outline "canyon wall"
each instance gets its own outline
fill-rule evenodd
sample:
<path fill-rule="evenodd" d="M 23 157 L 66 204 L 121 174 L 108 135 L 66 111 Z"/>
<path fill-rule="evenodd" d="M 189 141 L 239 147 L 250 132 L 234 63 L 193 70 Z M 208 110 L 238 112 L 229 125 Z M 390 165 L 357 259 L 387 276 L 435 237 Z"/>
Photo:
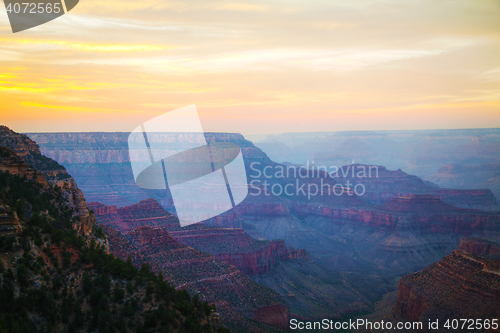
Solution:
<path fill-rule="evenodd" d="M 399 294 L 396 307 L 398 314 L 407 320 L 427 322 L 428 319 L 433 320 L 439 319 L 441 323 L 440 331 L 447 331 L 442 327 L 446 320 L 455 318 L 466 319 L 470 318 L 493 319 L 497 318 L 500 310 L 500 261 L 479 256 L 457 249 L 437 263 L 431 265 L 420 272 L 403 276 L 399 283 Z M 477 249 L 477 246 L 468 246 L 475 240 L 465 240 L 461 247 Z"/>
<path fill-rule="evenodd" d="M 51 186 L 59 189 L 61 194 L 69 208 L 73 210 L 74 227 L 80 235 L 89 235 L 92 231 L 95 222 L 95 218 L 90 212 L 86 205 L 86 201 L 83 194 L 72 177 L 67 172 L 64 167 L 60 165 L 55 161 L 41 154 L 39 146 L 25 135 L 16 133 L 4 126 L 0 126 L 0 146 L 4 146 L 13 150 L 16 156 L 8 155 L 10 154 L 4 151 L 0 166 L 0 170 L 16 175 L 33 179 L 47 187 Z"/>
<path fill-rule="evenodd" d="M 159 227 L 169 233 L 168 235 L 180 243 L 194 248 L 200 251 L 214 255 L 218 260 L 234 266 L 247 275 L 255 275 L 268 273 L 271 267 L 279 260 L 310 258 L 309 254 L 303 250 L 296 250 L 287 246 L 283 240 L 268 241 L 252 239 L 243 229 L 225 228 L 207 228 L 202 225 L 198 225 L 185 229 L 181 229 L 178 219 L 163 209 L 161 205 L 153 199 L 147 199 L 130 206 L 119 208 L 115 206 L 106 206 L 100 203 L 91 202 L 87 205 L 92 209 L 99 223 L 113 228 L 125 234 L 132 231 L 137 232 L 142 226 Z"/>
<path fill-rule="evenodd" d="M 111 253 L 125 260 L 130 256 L 134 264 L 139 267 L 143 264 L 148 263 L 154 271 L 163 273 L 164 277 L 178 289 L 186 289 L 192 291 L 199 292 L 201 299 L 218 305 L 218 309 L 223 312 L 225 317 L 236 317 L 240 314 L 248 318 L 253 318 L 259 308 L 271 306 L 279 310 L 275 314 L 281 318 L 288 318 L 288 309 L 282 305 L 283 301 L 282 297 L 270 289 L 255 283 L 235 267 L 224 263 L 218 260 L 213 256 L 196 250 L 177 241 L 166 228 L 154 228 L 150 226 L 143 226 L 137 227 L 124 234 L 109 226 L 103 224 L 103 228 L 108 236 L 110 244 Z M 249 331 L 262 331 L 258 327 L 254 327 L 251 323 L 241 319 L 245 325 L 250 325 Z M 274 325 L 280 325 L 278 321 L 270 321 L 267 317 L 263 317 L 262 322 Z"/>
<path fill-rule="evenodd" d="M 458 248 L 459 249 L 469 253 L 479 256 L 483 256 L 494 255 L 500 254 L 500 244 L 488 241 L 483 239 L 477 238 L 462 238 Z"/>

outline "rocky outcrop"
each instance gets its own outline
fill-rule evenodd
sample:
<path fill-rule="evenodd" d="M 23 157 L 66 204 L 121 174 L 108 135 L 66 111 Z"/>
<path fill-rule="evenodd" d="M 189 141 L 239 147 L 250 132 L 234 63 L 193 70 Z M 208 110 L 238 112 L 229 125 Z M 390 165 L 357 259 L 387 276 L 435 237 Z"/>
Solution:
<path fill-rule="evenodd" d="M 35 181 L 45 187 L 49 186 L 45 175 L 26 163 L 24 159 L 9 148 L 4 146 L 0 146 L 0 171 L 9 173 L 9 174 Z"/>
<path fill-rule="evenodd" d="M 490 189 L 479 189 L 475 190 L 465 189 L 437 189 L 430 192 L 433 196 L 439 197 L 445 203 L 461 208 L 488 210 L 499 210 L 500 206 L 497 202 L 497 199 Z"/>
<path fill-rule="evenodd" d="M 440 186 L 447 188 L 470 189 L 490 189 L 498 200 L 500 197 L 500 164 L 476 164 L 472 165 L 462 164 L 445 164 L 433 175 L 429 179 Z"/>
<path fill-rule="evenodd" d="M 232 253 L 219 253 L 215 254 L 216 258 L 224 262 L 237 267 L 244 273 L 251 276 L 269 273 L 272 267 L 276 264 L 278 260 L 285 260 L 283 261 L 310 258 L 309 254 L 304 249 L 295 250 L 290 247 L 286 247 L 284 240 L 278 240 L 276 241 L 270 241 L 259 249 L 253 251 Z"/>
<path fill-rule="evenodd" d="M 461 250 L 456 250 L 437 263 L 431 265 L 421 272 L 403 276 L 399 283 L 399 294 L 396 307 L 398 314 L 407 320 L 425 322 L 429 319 L 433 320 L 438 319 L 443 323 L 448 319 L 456 318 L 489 319 L 497 318 L 500 307 L 500 261 L 487 259 Z"/>
<path fill-rule="evenodd" d="M 421 314 L 425 311 L 427 307 L 426 302 L 422 294 L 417 291 L 415 287 L 411 283 L 405 282 L 399 282 L 399 289 L 397 305 L 398 314 L 404 318 L 408 320 L 416 322 L 420 320 Z"/>
<path fill-rule="evenodd" d="M 0 235 L 9 234 L 17 234 L 22 231 L 22 227 L 16 213 L 11 211 L 10 207 L 6 206 L 0 204 Z"/>
<path fill-rule="evenodd" d="M 118 209 L 118 214 L 129 228 L 134 228 L 140 225 L 149 225 L 155 227 L 162 227 L 168 230 L 175 230 L 180 229 L 180 224 L 177 218 L 168 212 L 154 199 L 147 199 L 141 201 L 136 204 Z"/>
<path fill-rule="evenodd" d="M 362 184 L 365 191 L 363 198 L 375 204 L 382 204 L 396 197 L 407 196 L 411 194 L 427 194 L 435 196 L 441 199 L 445 203 L 461 208 L 479 209 L 488 210 L 494 210 L 499 208 L 496 197 L 488 187 L 472 187 L 468 189 L 463 186 L 452 187 L 447 183 L 439 183 L 448 185 L 447 188 L 439 188 L 433 183 L 424 181 L 419 177 L 407 174 L 400 169 L 393 171 L 381 166 L 354 164 L 341 167 L 337 172 L 333 173 L 333 179 L 343 184 L 348 181 L 352 184 Z M 497 165 L 489 165 L 492 167 Z"/>
<path fill-rule="evenodd" d="M 254 320 L 263 322 L 280 328 L 285 330 L 289 330 L 289 313 L 285 305 L 272 305 L 264 307 L 259 307 L 255 312 L 253 318 Z"/>
<path fill-rule="evenodd" d="M 91 213 L 87 206 L 86 201 L 83 194 L 72 177 L 66 179 L 57 181 L 55 184 L 57 186 L 61 189 L 61 193 L 67 204 L 69 208 L 73 210 L 73 217 L 75 218 L 75 222 L 74 227 L 80 234 L 85 235 L 89 235 L 92 231 L 95 224 L 95 216 Z"/>
<path fill-rule="evenodd" d="M 310 258 L 307 252 L 303 250 L 296 250 L 287 246 L 283 240 L 268 241 L 252 239 L 243 229 L 223 228 L 210 228 L 200 225 L 181 230 L 178 219 L 163 209 L 154 199 L 142 200 L 137 204 L 121 208 L 114 206 L 106 206 L 96 202 L 89 203 L 89 208 L 93 210 L 98 222 L 116 229 L 123 233 L 132 232 L 138 232 L 140 226 L 160 227 L 169 232 L 169 237 L 173 237 L 177 242 L 194 248 L 198 250 L 215 256 L 218 260 L 237 267 L 242 272 L 248 275 L 255 275 L 268 273 L 270 269 L 279 260 Z"/>
<path fill-rule="evenodd" d="M 81 190 L 79 189 L 74 180 L 61 165 L 41 154 L 38 145 L 25 135 L 16 133 L 4 126 L 0 126 L 0 146 L 6 146 L 0 152 L 0 171 L 7 172 L 21 177 L 25 177 L 29 180 L 34 180 L 46 187 L 52 186 L 59 190 L 68 207 L 73 211 L 72 216 L 74 223 L 74 227 L 80 235 L 89 235 L 91 232 L 95 223 L 95 219 L 86 206 L 86 201 Z M 12 149 L 14 153 L 6 151 Z"/>
<path fill-rule="evenodd" d="M 288 258 L 288 253 L 284 241 L 271 241 L 258 250 L 240 253 L 219 253 L 215 255 L 219 260 L 238 267 L 244 273 L 248 275 L 255 275 L 268 273 L 271 267 L 275 264 L 278 259 L 287 260 Z"/>
<path fill-rule="evenodd" d="M 459 249 L 469 253 L 479 256 L 484 256 L 491 255 L 500 254 L 500 244 L 491 242 L 483 239 L 477 238 L 462 238 L 458 248 Z"/>
<path fill-rule="evenodd" d="M 32 153 L 41 154 L 39 146 L 32 140 L 25 135 L 17 133 L 9 129 L 8 127 L 0 125 L 0 145 L 6 146 L 10 148 L 15 151 L 18 156 L 25 157 Z"/>
<path fill-rule="evenodd" d="M 97 216 L 106 216 L 113 215 L 118 213 L 118 208 L 115 206 L 107 206 L 101 203 L 95 202 L 88 202 L 87 207 Z"/>
<path fill-rule="evenodd" d="M 96 202 L 90 202 L 88 205 L 93 211 L 98 220 L 99 223 L 108 225 L 122 232 L 127 232 L 137 227 L 142 226 L 162 227 L 168 230 L 176 230 L 180 229 L 180 225 L 178 219 L 174 216 L 166 211 L 155 199 L 147 199 L 141 201 L 134 205 L 118 208 L 115 206 L 109 206 Z"/>
<path fill-rule="evenodd" d="M 219 261 L 213 256 L 196 250 L 180 243 L 164 228 L 153 228 L 149 226 L 143 226 L 132 229 L 125 235 L 108 226 L 103 226 L 109 240 L 112 253 L 116 256 L 125 259 L 130 255 L 135 265 L 139 267 L 144 263 L 148 263 L 154 271 L 161 271 L 167 280 L 179 289 L 187 289 L 200 292 L 201 299 L 217 304 L 225 304 L 231 311 L 235 310 L 248 318 L 252 318 L 258 308 L 282 304 L 282 298 L 272 290 L 255 283 L 233 266 L 228 265 Z M 276 324 L 266 321 L 262 321 L 272 325 Z"/>

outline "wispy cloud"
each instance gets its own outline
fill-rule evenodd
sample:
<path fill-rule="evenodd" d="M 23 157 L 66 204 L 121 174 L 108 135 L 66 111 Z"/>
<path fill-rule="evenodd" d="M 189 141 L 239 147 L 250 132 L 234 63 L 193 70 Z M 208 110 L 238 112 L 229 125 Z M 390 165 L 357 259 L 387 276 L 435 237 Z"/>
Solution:
<path fill-rule="evenodd" d="M 342 122 L 356 128 L 356 122 L 363 122 L 362 116 L 380 115 L 365 123 L 380 128 L 395 128 L 407 119 L 413 119 L 408 126 L 447 127 L 446 119 L 453 116 L 453 109 L 461 110 L 463 127 L 468 127 L 467 121 L 486 126 L 500 126 L 498 115 L 498 84 L 500 77 L 500 32 L 500 6 L 496 0 L 456 1 L 411 0 L 403 2 L 396 0 L 355 1 L 210 0 L 171 1 L 157 0 L 85 0 L 68 14 L 39 27 L 16 34 L 11 33 L 6 13 L 0 9 L 0 115 L 4 119 L 25 121 L 27 115 L 41 120 L 35 124 L 43 129 L 45 116 L 50 118 L 50 129 L 56 121 L 81 129 L 88 125 L 85 113 L 104 121 L 98 115 L 118 116 L 112 129 L 130 128 L 141 115 L 155 114 L 185 105 L 198 104 L 206 129 L 244 132 L 305 130 L 330 130 L 339 125 L 332 119 L 342 114 Z"/>

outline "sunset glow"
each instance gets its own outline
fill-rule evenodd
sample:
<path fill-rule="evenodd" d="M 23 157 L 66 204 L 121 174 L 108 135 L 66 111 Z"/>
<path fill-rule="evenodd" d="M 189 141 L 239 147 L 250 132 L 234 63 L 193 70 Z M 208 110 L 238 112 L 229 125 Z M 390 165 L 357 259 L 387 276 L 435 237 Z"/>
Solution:
<path fill-rule="evenodd" d="M 196 103 L 205 131 L 238 132 L 245 134 L 314 131 L 500 127 L 500 3 L 494 0 L 464 1 L 399 1 L 395 0 L 347 2 L 343 1 L 168 1 L 158 0 L 136 1 L 105 1 L 83 0 L 69 14 L 36 28 L 12 34 L 5 9 L 0 9 L 0 115 L 2 123 L 20 132 L 103 131 L 130 131 L 137 125 L 162 113 Z"/>

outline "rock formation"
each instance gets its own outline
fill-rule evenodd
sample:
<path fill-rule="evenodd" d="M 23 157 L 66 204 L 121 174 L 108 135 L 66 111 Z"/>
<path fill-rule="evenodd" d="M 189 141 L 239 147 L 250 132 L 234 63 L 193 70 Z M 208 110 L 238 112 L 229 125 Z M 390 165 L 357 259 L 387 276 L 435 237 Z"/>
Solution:
<path fill-rule="evenodd" d="M 283 240 L 268 241 L 254 239 L 240 228 L 211 228 L 198 224 L 181 229 L 173 223 L 166 227 L 150 229 L 151 225 L 159 226 L 158 221 L 171 220 L 172 216 L 157 204 L 140 202 L 139 204 L 121 208 L 94 203 L 89 204 L 95 212 L 99 225 L 103 225 L 112 245 L 113 254 L 124 257 L 130 252 L 137 265 L 143 262 L 148 262 L 158 269 L 173 271 L 174 279 L 181 279 L 177 286 L 202 288 L 200 284 L 191 282 L 201 278 L 191 269 L 184 271 L 189 267 L 206 272 L 207 281 L 220 283 L 222 288 L 234 288 L 226 285 L 226 281 L 215 277 L 221 275 L 228 276 L 246 274 L 254 281 L 278 292 L 291 315 L 312 318 L 323 316 L 333 316 L 339 319 L 344 315 L 367 310 L 378 294 L 369 292 L 367 285 L 384 284 L 375 276 L 367 275 L 363 277 L 356 275 L 344 276 L 326 270 L 312 260 L 309 254 L 303 249 L 296 250 L 286 245 Z M 137 227 L 129 231 L 129 225 L 138 225 L 132 218 L 125 224 L 121 224 L 120 211 L 125 212 L 143 221 L 149 221 L 150 226 Z M 213 271 L 209 264 L 214 260 L 233 266 L 238 269 L 238 273 Z M 234 304 L 225 298 L 217 300 L 228 305 L 231 310 Z M 252 318 L 256 314 L 251 311 L 242 311 Z M 137 209 L 146 206 L 151 209 Z M 158 220 L 151 217 L 163 217 Z M 210 255 L 208 260 L 204 253 Z"/>
<path fill-rule="evenodd" d="M 434 175 L 430 177 L 430 180 L 442 187 L 464 189 L 490 189 L 498 200 L 500 197 L 500 164 L 482 164 L 478 165 L 458 164 L 446 164 L 441 167 Z"/>
<path fill-rule="evenodd" d="M 363 198 L 377 205 L 384 203 L 396 197 L 406 196 L 412 194 L 427 194 L 435 196 L 441 199 L 445 203 L 461 208 L 491 210 L 500 209 L 496 197 L 488 187 L 472 187 L 468 189 L 464 187 L 454 187 L 440 188 L 436 185 L 429 182 L 424 181 L 419 177 L 407 174 L 400 169 L 392 171 L 382 166 L 374 166 L 358 164 L 341 166 L 338 171 L 334 174 L 334 180 L 343 183 L 348 181 L 352 184 L 363 184 L 365 191 Z M 364 177 L 362 170 L 366 170 L 366 177 Z"/>
<path fill-rule="evenodd" d="M 0 170 L 15 175 L 29 179 L 33 179 L 45 186 L 51 186 L 59 189 L 61 194 L 69 208 L 73 210 L 72 216 L 74 219 L 74 228 L 82 235 L 89 235 L 91 232 L 95 223 L 95 219 L 87 208 L 85 199 L 82 192 L 78 187 L 72 177 L 68 174 L 63 166 L 41 154 L 39 146 L 25 135 L 16 133 L 4 126 L 0 126 L 0 145 L 12 149 L 15 154 L 10 153 L 3 149 L 1 153 L 0 162 Z"/>
<path fill-rule="evenodd" d="M 427 323 L 428 319 L 433 320 L 439 319 L 441 331 L 447 331 L 443 327 L 446 320 L 451 319 L 497 319 L 500 312 L 500 261 L 488 259 L 482 256 L 477 256 L 461 249 L 457 249 L 437 263 L 431 265 L 420 272 L 403 276 L 399 283 L 399 294 L 396 307 L 398 314 L 407 320 Z M 470 249 L 474 252 L 484 252 L 484 242 L 476 239 L 469 239 L 463 241 L 460 247 Z"/>
<path fill-rule="evenodd" d="M 494 255 L 500 254 L 500 244 L 488 241 L 488 240 L 477 238 L 462 238 L 458 248 L 459 249 L 469 253 L 479 256 L 483 256 Z"/>
<path fill-rule="evenodd" d="M 142 226 L 163 227 L 169 230 L 175 230 L 180 229 L 180 225 L 178 219 L 171 214 L 164 210 L 162 206 L 154 199 L 145 199 L 133 205 L 125 207 L 119 208 L 115 206 L 107 206 L 101 203 L 95 202 L 89 202 L 88 205 L 89 209 L 93 210 L 94 214 L 99 217 L 99 222 L 109 225 L 122 232 L 127 232 L 137 227 Z"/>
<path fill-rule="evenodd" d="M 277 327 L 287 330 L 289 329 L 289 315 L 288 311 L 284 305 L 270 305 L 272 306 L 259 307 L 256 311 L 253 317 L 254 320 L 264 322 Z"/>
<path fill-rule="evenodd" d="M 111 253 L 125 260 L 130 256 L 137 267 L 147 262 L 155 272 L 162 272 L 166 279 L 178 289 L 184 289 L 199 292 L 202 299 L 218 305 L 218 309 L 223 313 L 225 318 L 237 315 L 233 311 L 252 319 L 258 308 L 282 304 L 283 300 L 279 295 L 270 289 L 255 283 L 233 266 L 228 265 L 219 261 L 213 256 L 196 250 L 178 242 L 171 236 L 166 228 L 153 228 L 149 226 L 136 227 L 124 235 L 109 226 L 103 225 L 104 230 L 107 234 L 110 243 Z M 280 316 L 288 318 L 288 312 L 285 306 L 278 307 Z M 262 321 L 273 325 L 279 322 Z M 247 326 L 250 322 L 245 322 Z"/>
<path fill-rule="evenodd" d="M 6 206 L 0 205 L 0 235 L 11 234 L 19 234 L 22 230 L 22 226 L 17 216 L 16 212 L 11 211 L 10 207 Z"/>

